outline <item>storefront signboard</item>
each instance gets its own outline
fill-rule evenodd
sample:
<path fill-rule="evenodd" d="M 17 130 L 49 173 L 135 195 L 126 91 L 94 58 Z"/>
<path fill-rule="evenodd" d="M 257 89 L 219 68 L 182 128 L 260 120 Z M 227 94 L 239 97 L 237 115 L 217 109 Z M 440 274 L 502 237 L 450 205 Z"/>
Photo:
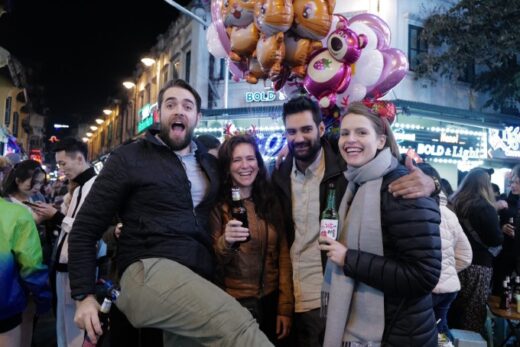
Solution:
<path fill-rule="evenodd" d="M 159 122 L 158 107 L 158 103 L 152 104 L 147 104 L 142 108 L 138 112 L 139 120 L 137 126 L 138 133 L 140 133 L 147 129 L 155 123 L 153 122 Z"/>
<path fill-rule="evenodd" d="M 490 150 L 488 155 L 492 158 L 511 158 L 516 159 L 520 158 L 520 127 L 509 126 L 502 129 L 489 129 L 488 132 L 489 132 L 488 139 Z"/>
<path fill-rule="evenodd" d="M 267 91 L 263 92 L 246 92 L 245 96 L 246 100 L 247 103 L 260 102 L 271 102 L 276 101 L 276 93 L 273 91 Z"/>
<path fill-rule="evenodd" d="M 394 134 L 399 145 L 402 153 L 407 152 L 411 147 L 418 155 L 424 159 L 440 158 L 460 161 L 475 160 L 483 160 L 486 156 L 486 133 L 482 131 L 476 131 L 436 127 L 424 127 L 419 125 L 407 124 L 396 124 L 393 128 Z"/>

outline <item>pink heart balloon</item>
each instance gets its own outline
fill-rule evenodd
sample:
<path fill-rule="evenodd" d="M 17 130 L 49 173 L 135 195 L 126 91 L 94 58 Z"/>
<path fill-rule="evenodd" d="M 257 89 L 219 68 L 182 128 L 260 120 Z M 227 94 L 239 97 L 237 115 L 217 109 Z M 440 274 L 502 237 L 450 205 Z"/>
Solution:
<path fill-rule="evenodd" d="M 408 61 L 404 52 L 395 48 L 391 48 L 381 51 L 384 59 L 384 65 L 382 74 L 378 81 L 374 85 L 367 87 L 367 97 L 372 98 L 378 98 L 384 95 L 401 81 L 405 77 L 408 70 Z"/>
<path fill-rule="evenodd" d="M 384 49 L 389 48 L 390 43 L 391 39 L 391 33 L 387 23 L 384 20 L 377 16 L 369 13 L 364 13 L 352 17 L 349 21 L 351 25 L 352 24 L 358 22 L 364 23 L 372 29 L 376 34 L 378 39 L 377 49 Z"/>

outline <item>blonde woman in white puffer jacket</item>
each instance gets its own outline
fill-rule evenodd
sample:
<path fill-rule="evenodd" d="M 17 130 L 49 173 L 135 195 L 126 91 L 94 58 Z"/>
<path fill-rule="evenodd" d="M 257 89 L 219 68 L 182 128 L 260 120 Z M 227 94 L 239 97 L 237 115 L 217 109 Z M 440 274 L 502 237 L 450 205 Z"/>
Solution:
<path fill-rule="evenodd" d="M 439 346 L 454 346 L 448 341 L 441 343 L 441 341 L 446 335 L 452 342 L 453 340 L 448 328 L 447 315 L 451 305 L 461 288 L 461 284 L 459 280 L 458 273 L 471 265 L 473 254 L 470 242 L 464 232 L 455 213 L 447 207 L 447 198 L 444 192 L 439 193 L 440 202 L 441 222 L 440 229 L 442 256 L 442 261 L 441 274 L 437 286 L 433 289 L 432 294 L 433 308 L 437 324 L 439 335 Z M 440 181 L 440 176 L 434 168 L 427 164 L 422 163 L 417 166 L 429 176 L 435 176 Z"/>

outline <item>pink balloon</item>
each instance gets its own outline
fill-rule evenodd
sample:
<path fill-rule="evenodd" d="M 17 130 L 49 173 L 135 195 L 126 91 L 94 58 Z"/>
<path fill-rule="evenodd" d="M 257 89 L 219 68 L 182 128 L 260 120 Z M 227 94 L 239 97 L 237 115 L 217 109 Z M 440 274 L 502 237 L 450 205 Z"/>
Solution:
<path fill-rule="evenodd" d="M 371 28 L 378 37 L 377 49 L 384 49 L 389 48 L 391 38 L 391 34 L 390 29 L 385 21 L 379 17 L 375 15 L 368 13 L 364 13 L 352 17 L 349 22 L 352 24 L 358 22 L 363 23 Z"/>
<path fill-rule="evenodd" d="M 211 9 L 212 23 L 214 23 L 218 36 L 223 47 L 228 55 L 231 49 L 230 41 L 225 28 L 222 15 L 222 8 L 223 0 L 212 0 L 211 5 Z"/>
<path fill-rule="evenodd" d="M 214 57 L 219 58 L 225 58 L 227 57 L 227 53 L 224 48 L 221 42 L 215 27 L 215 23 L 211 23 L 207 30 L 206 35 L 207 46 L 209 51 Z"/>
<path fill-rule="evenodd" d="M 248 69 L 248 65 L 246 63 L 242 63 L 232 62 L 232 61 L 228 59 L 229 63 L 229 69 L 232 74 L 233 74 L 234 80 L 238 82 L 238 80 L 244 79 L 245 73 Z"/>
<path fill-rule="evenodd" d="M 408 70 L 408 61 L 404 52 L 395 48 L 391 48 L 381 51 L 384 59 L 384 65 L 382 74 L 378 81 L 375 85 L 367 87 L 367 96 L 371 98 L 378 98 L 384 95 L 401 81 L 405 77 Z"/>

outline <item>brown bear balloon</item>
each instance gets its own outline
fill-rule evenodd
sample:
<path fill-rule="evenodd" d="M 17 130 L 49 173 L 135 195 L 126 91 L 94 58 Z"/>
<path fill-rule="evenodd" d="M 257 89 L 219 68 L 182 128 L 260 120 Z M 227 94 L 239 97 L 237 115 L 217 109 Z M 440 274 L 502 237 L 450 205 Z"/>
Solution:
<path fill-rule="evenodd" d="M 222 12 L 223 10 L 224 25 L 226 26 L 228 35 L 230 38 L 231 51 L 229 54 L 230 59 L 237 62 L 245 62 L 252 54 L 256 48 L 256 45 L 259 37 L 259 33 L 254 23 L 254 11 L 256 0 L 224 0 Z"/>
<path fill-rule="evenodd" d="M 335 0 L 294 0 L 293 4 L 294 20 L 292 30 L 298 35 L 302 37 L 317 41 L 324 39 L 327 35 L 331 26 L 333 13 L 335 5 Z"/>
<path fill-rule="evenodd" d="M 255 23 L 257 27 L 261 32 L 260 38 L 257 44 L 256 55 L 259 63 L 263 70 L 269 77 L 272 81 L 278 79 L 282 69 L 283 62 L 285 55 L 284 32 L 290 29 L 293 22 L 293 13 L 292 0 L 257 0 L 255 7 Z"/>

